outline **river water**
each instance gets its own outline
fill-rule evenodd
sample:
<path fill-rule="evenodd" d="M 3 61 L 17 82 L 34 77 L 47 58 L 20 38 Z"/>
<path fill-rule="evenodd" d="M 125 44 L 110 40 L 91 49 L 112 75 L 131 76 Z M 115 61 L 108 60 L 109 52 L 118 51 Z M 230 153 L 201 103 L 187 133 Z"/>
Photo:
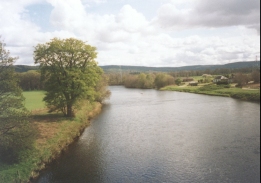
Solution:
<path fill-rule="evenodd" d="M 112 95 L 105 105 L 101 114 L 93 120 L 91 125 L 85 131 L 78 141 L 73 144 L 66 153 L 43 172 L 37 181 L 39 183 L 161 183 L 165 182 L 169 183 L 208 182 L 255 183 L 260 182 L 260 103 L 254 103 L 228 98 L 176 92 L 150 90 L 128 89 L 116 86 L 110 88 Z"/>

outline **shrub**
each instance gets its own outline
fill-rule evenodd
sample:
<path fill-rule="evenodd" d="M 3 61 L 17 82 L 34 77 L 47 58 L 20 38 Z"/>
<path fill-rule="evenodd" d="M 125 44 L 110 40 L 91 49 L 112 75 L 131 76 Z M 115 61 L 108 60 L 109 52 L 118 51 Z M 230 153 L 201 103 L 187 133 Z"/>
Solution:
<path fill-rule="evenodd" d="M 159 73 L 161 74 L 157 74 L 154 82 L 156 88 L 159 89 L 163 87 L 168 85 L 172 85 L 175 84 L 175 80 L 173 76 L 162 73 Z"/>
<path fill-rule="evenodd" d="M 179 78 L 175 80 L 175 83 L 176 85 L 180 86 L 182 82 L 182 80 Z M 183 81 L 184 81 L 184 80 Z"/>
<path fill-rule="evenodd" d="M 127 88 L 137 88 L 138 78 L 136 75 L 130 75 L 126 77 L 124 81 L 124 86 Z"/>
<path fill-rule="evenodd" d="M 228 80 L 226 81 L 220 81 L 215 84 L 219 85 L 228 85 L 229 84 Z"/>
<path fill-rule="evenodd" d="M 231 85 L 229 84 L 225 85 L 224 84 L 224 88 L 231 88 Z"/>

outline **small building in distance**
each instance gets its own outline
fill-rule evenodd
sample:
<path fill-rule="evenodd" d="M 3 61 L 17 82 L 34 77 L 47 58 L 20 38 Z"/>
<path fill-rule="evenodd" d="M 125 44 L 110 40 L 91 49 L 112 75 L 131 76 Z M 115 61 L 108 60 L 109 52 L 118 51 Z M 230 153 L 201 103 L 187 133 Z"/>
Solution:
<path fill-rule="evenodd" d="M 194 79 L 192 78 L 186 77 L 188 78 L 184 78 L 183 81 L 183 82 L 187 82 L 194 81 Z"/>
<path fill-rule="evenodd" d="M 232 82 L 232 79 L 230 79 L 224 76 L 218 76 L 214 78 L 213 83 L 220 84 L 228 84 Z"/>
<path fill-rule="evenodd" d="M 191 83 L 190 81 L 189 86 L 198 86 L 198 82 L 194 81 L 192 82 Z"/>

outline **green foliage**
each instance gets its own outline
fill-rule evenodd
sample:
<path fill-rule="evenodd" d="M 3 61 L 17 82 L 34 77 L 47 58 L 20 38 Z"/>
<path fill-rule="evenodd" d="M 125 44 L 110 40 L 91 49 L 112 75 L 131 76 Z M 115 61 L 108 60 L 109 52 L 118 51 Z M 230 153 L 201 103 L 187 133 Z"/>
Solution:
<path fill-rule="evenodd" d="M 155 75 L 150 73 L 141 73 L 137 75 L 131 74 L 130 74 L 124 77 L 124 86 L 127 88 L 137 88 L 146 89 L 150 89 L 154 88 L 154 85 Z"/>
<path fill-rule="evenodd" d="M 161 89 L 164 90 L 175 91 L 186 92 L 202 94 L 219 96 L 230 97 L 243 100 L 254 101 L 260 102 L 260 90 L 246 90 L 238 88 L 233 88 L 229 85 L 219 85 L 209 84 L 211 85 L 206 85 L 199 87 L 184 87 L 172 86 L 168 86 Z"/>
<path fill-rule="evenodd" d="M 201 91 L 208 91 L 222 89 L 227 85 L 222 85 L 208 84 L 209 85 L 205 85 L 199 88 L 198 90 Z"/>
<path fill-rule="evenodd" d="M 138 77 L 137 88 L 146 89 L 150 89 L 154 87 L 154 78 L 155 78 L 153 74 L 149 74 L 141 73 Z"/>
<path fill-rule="evenodd" d="M 124 82 L 124 86 L 128 88 L 133 88 L 150 89 L 155 88 L 155 87 L 159 89 L 160 88 L 168 85 L 172 85 L 175 84 L 175 80 L 173 76 L 163 73 L 159 73 L 156 75 L 152 73 L 141 73 L 138 75 L 130 74 L 127 76 L 125 76 Z"/>
<path fill-rule="evenodd" d="M 127 88 L 137 88 L 138 78 L 138 76 L 136 75 L 129 75 L 125 77 L 124 82 L 124 86 Z"/>
<path fill-rule="evenodd" d="M 154 88 L 154 84 L 155 76 L 154 74 L 147 74 L 146 77 L 146 81 L 144 87 L 144 88 L 149 89 L 150 89 Z"/>
<path fill-rule="evenodd" d="M 175 80 L 175 84 L 179 86 L 180 84 L 181 86 L 182 80 L 179 78 Z"/>
<path fill-rule="evenodd" d="M 104 101 L 105 99 L 110 97 L 111 93 L 107 88 L 108 84 L 108 78 L 104 75 L 102 75 L 102 76 L 95 87 L 95 101 L 100 102 L 100 103 Z"/>
<path fill-rule="evenodd" d="M 226 84 L 228 85 L 224 85 L 224 88 L 231 88 L 231 84 Z"/>
<path fill-rule="evenodd" d="M 212 78 L 211 77 L 207 77 L 204 79 L 204 83 L 208 83 L 212 82 Z"/>
<path fill-rule="evenodd" d="M 34 133 L 29 121 L 29 114 L 23 105 L 24 98 L 23 98 L 21 89 L 18 86 L 18 79 L 16 76 L 12 65 L 17 58 L 9 57 L 9 51 L 4 50 L 5 44 L 0 41 L 0 104 L 0 157 L 1 157 L 0 161 L 4 161 L 9 163 L 13 163 L 19 160 L 19 154 L 22 150 L 27 149 L 32 147 L 33 140 L 31 138 Z"/>
<path fill-rule="evenodd" d="M 42 90 L 43 88 L 41 80 L 41 76 L 40 72 L 33 70 L 32 70 L 25 72 L 21 73 L 17 73 L 19 78 L 19 86 L 25 91 L 38 90 Z"/>
<path fill-rule="evenodd" d="M 41 73 L 44 79 L 45 90 L 47 91 L 44 101 L 46 102 L 50 112 L 57 111 L 62 111 L 66 117 L 73 117 L 76 108 L 79 107 L 78 102 L 84 99 L 93 100 L 95 99 L 95 88 L 100 79 L 102 72 L 101 68 L 97 66 L 95 59 L 97 56 L 96 48 L 91 46 L 80 40 L 71 38 L 69 39 L 61 39 L 55 38 L 44 44 L 38 44 L 35 48 L 34 54 L 35 64 L 40 64 Z"/>
<path fill-rule="evenodd" d="M 158 75 L 157 73 L 154 83 L 156 88 L 159 89 L 163 87 L 168 85 L 172 85 L 175 84 L 175 80 L 173 76 L 163 73 L 159 73 Z"/>
<path fill-rule="evenodd" d="M 197 83 L 211 83 L 213 79 L 212 75 L 206 74 L 201 75 L 203 76 L 197 76 L 195 77 L 196 76 L 192 77 L 199 82 Z"/>
<path fill-rule="evenodd" d="M 220 85 L 229 85 L 229 81 L 227 80 L 225 81 L 219 81 L 215 84 Z"/>
<path fill-rule="evenodd" d="M 142 74 L 139 74 L 138 79 L 138 84 L 137 82 L 138 88 L 140 88 L 144 89 L 146 84 L 146 75 L 144 73 L 140 73 Z"/>
<path fill-rule="evenodd" d="M 111 73 L 107 73 L 105 74 L 108 79 L 108 83 L 110 86 L 119 85 L 123 85 L 123 78 L 125 74 L 123 73 L 117 72 L 113 72 Z"/>

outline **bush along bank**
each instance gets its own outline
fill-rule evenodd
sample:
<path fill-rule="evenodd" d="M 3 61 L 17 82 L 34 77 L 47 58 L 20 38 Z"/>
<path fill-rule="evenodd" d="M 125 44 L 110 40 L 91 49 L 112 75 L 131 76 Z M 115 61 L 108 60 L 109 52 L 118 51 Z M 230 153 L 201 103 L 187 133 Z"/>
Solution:
<path fill-rule="evenodd" d="M 102 107 L 102 103 L 90 103 L 86 101 L 83 106 L 81 110 L 77 111 L 75 118 L 66 118 L 59 114 L 48 114 L 46 111 L 44 112 L 33 114 L 33 121 L 32 123 L 36 128 L 38 132 L 37 138 L 33 149 L 31 150 L 23 151 L 20 156 L 20 162 L 17 164 L 8 165 L 6 164 L 0 163 L 0 182 L 7 183 L 17 183 L 15 182 L 24 183 L 29 182 L 37 177 L 38 177 L 40 171 L 44 169 L 46 165 L 50 163 L 55 159 L 60 156 L 62 152 L 66 150 L 71 143 L 75 141 L 82 133 L 86 127 L 90 124 L 90 119 L 91 119 L 100 113 Z"/>
<path fill-rule="evenodd" d="M 173 91 L 186 92 L 200 94 L 210 95 L 228 97 L 249 101 L 261 102 L 260 101 L 260 90 L 247 90 L 239 88 L 232 87 L 229 85 L 222 85 L 208 84 L 210 85 L 196 86 L 197 87 L 191 86 L 168 86 L 160 89 L 163 91 L 165 90 L 168 91 Z"/>

